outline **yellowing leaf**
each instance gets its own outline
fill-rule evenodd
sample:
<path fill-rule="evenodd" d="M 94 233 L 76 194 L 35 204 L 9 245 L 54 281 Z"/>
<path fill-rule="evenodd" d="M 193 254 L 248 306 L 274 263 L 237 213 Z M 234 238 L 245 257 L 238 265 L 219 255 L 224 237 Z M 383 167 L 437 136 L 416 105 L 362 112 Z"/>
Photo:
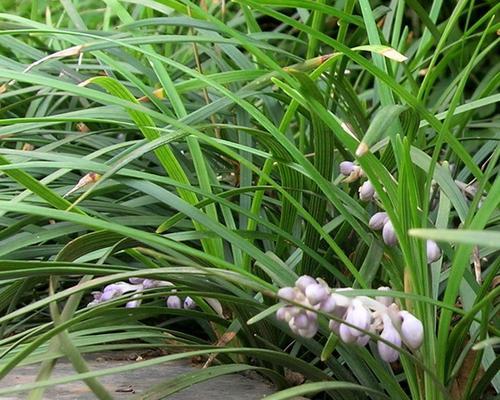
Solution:
<path fill-rule="evenodd" d="M 388 49 L 382 51 L 381 53 L 383 56 L 398 62 L 403 62 L 407 60 L 408 58 L 394 49 L 392 48 L 386 48 Z"/>

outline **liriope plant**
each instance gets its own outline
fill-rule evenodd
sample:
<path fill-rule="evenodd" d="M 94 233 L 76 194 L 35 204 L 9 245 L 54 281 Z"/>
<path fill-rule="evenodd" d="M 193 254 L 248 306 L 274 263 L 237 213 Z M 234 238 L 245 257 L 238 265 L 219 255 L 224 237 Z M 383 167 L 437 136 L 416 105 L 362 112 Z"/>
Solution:
<path fill-rule="evenodd" d="M 221 1 L 156 0 L 148 2 L 105 0 L 69 1 L 33 2 L 30 7 L 7 2 L 0 4 L 0 138 L 0 309 L 0 380 L 21 365 L 40 363 L 35 383 L 0 388 L 0 395 L 24 392 L 29 399 L 42 399 L 45 387 L 82 379 L 100 400 L 113 397 L 98 380 L 102 376 L 195 356 L 205 357 L 206 365 L 175 386 L 163 381 L 138 398 L 161 398 L 218 375 L 254 370 L 276 385 L 270 400 L 306 395 L 316 398 L 479 399 L 499 391 L 497 341 L 498 212 L 499 196 L 496 101 L 499 79 L 495 14 L 499 8 L 488 1 L 422 4 L 418 2 L 328 1 L 255 0 Z M 93 352 L 155 348 L 164 350 L 166 355 L 118 368 L 90 371 L 83 355 Z M 65 355 L 71 361 L 76 373 L 63 379 L 50 377 L 56 361 Z M 304 383 L 294 386 L 287 371 L 299 373 Z"/>

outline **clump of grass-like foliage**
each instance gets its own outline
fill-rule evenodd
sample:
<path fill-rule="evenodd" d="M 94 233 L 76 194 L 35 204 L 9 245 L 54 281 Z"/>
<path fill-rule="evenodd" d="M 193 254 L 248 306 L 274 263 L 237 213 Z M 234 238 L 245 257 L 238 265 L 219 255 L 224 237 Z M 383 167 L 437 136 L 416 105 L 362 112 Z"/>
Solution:
<path fill-rule="evenodd" d="M 21 364 L 41 363 L 36 383 L 0 388 L 0 396 L 24 391 L 30 400 L 42 399 L 44 389 L 61 381 L 50 376 L 57 359 L 66 356 L 76 371 L 68 380 L 84 380 L 100 400 L 113 397 L 98 381 L 114 369 L 89 371 L 83 354 L 115 350 L 162 348 L 166 355 L 126 366 L 128 370 L 194 356 L 208 357 L 209 371 L 201 369 L 175 386 L 160 382 L 141 398 L 163 398 L 188 386 L 219 375 L 254 370 L 273 381 L 278 391 L 267 399 L 285 399 L 300 395 L 340 399 L 476 399 L 492 397 L 500 390 L 498 370 L 498 281 L 500 237 L 499 121 L 496 106 L 500 79 L 498 3 L 488 1 L 250 0 L 190 0 L 43 0 L 19 2 L 6 0 L 0 3 L 0 380 Z M 418 341 L 399 331 L 398 314 L 419 332 Z M 374 300 L 381 285 L 393 304 L 386 310 Z M 310 290 L 293 288 L 300 275 L 309 275 Z M 302 375 L 304 383 L 292 386 L 289 371 Z M 325 303 L 331 290 L 338 308 Z M 361 336 L 366 347 L 353 343 Z"/>

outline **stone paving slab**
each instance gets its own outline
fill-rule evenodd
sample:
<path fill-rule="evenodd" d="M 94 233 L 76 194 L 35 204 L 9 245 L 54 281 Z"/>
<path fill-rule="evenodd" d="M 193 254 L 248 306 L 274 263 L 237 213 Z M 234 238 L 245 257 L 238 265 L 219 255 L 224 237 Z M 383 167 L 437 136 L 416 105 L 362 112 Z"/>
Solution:
<path fill-rule="evenodd" d="M 209 400 L 213 399 L 226 400 L 257 400 L 273 392 L 273 386 L 261 379 L 235 374 L 218 377 L 195 385 L 172 395 L 167 399 L 176 400 Z M 182 374 L 197 370 L 187 360 L 167 363 L 115 375 L 110 375 L 99 378 L 100 382 L 106 387 L 116 400 L 123 400 L 130 399 L 157 384 L 174 378 Z M 46 389 L 43 400 L 92 400 L 96 398 L 83 382 L 73 382 Z M 13 370 L 8 376 L 1 380 L 0 387 L 5 387 L 34 382 L 37 374 L 39 365 L 33 365 L 21 366 Z M 135 362 L 124 357 L 120 359 L 114 359 L 107 357 L 89 356 L 87 360 L 91 370 L 110 368 L 129 364 Z M 70 362 L 61 360 L 57 363 L 52 375 L 53 378 L 61 378 L 75 373 Z M 0 400 L 21 400 L 26 399 L 28 393 L 24 392 L 16 395 L 0 396 Z"/>

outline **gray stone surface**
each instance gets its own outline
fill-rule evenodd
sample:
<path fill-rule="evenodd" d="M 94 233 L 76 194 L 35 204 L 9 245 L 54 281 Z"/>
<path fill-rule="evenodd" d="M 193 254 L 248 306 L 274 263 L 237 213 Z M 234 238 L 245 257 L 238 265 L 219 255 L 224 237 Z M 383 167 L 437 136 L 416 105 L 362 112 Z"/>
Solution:
<path fill-rule="evenodd" d="M 261 379 L 239 375 L 227 375 L 200 383 L 172 395 L 168 398 L 174 400 L 195 400 L 199 399 L 208 400 L 214 399 L 227 400 L 255 400 L 260 399 L 273 391 L 271 385 Z M 162 364 L 115 375 L 110 375 L 98 378 L 101 382 L 117 400 L 131 399 L 141 393 L 155 385 L 174 378 L 184 373 L 192 372 L 196 369 L 187 360 Z M 96 398 L 85 384 L 80 382 L 73 382 L 46 389 L 43 399 L 48 400 L 91 400 Z M 0 382 L 0 387 L 4 388 L 19 384 L 33 383 L 40 367 L 35 364 L 16 368 Z M 136 362 L 125 357 L 95 357 L 88 357 L 89 368 L 93 370 L 116 367 Z M 53 373 L 52 378 L 73 375 L 74 371 L 70 363 L 66 361 L 59 361 Z M 17 400 L 26 399 L 27 392 L 14 395 L 0 396 L 0 400 Z"/>

